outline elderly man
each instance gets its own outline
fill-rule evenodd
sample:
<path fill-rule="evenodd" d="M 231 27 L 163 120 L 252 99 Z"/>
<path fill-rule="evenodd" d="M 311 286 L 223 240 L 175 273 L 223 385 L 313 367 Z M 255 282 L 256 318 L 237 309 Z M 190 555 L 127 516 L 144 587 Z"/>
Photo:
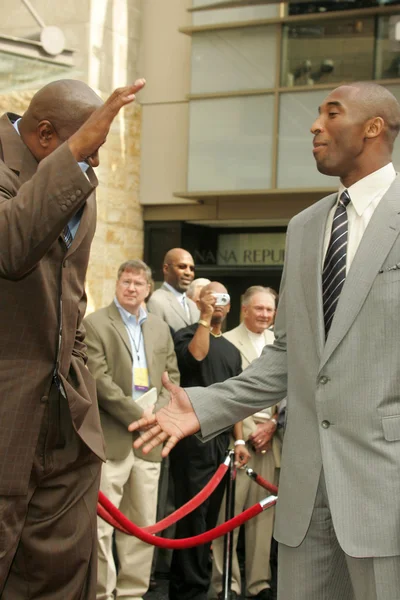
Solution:
<path fill-rule="evenodd" d="M 0 118 L 0 266 L 1 288 L 0 332 L 1 375 L 0 382 L 0 595 L 3 600 L 22 600 L 33 598 L 83 600 L 95 598 L 96 576 L 96 532 L 94 528 L 101 460 L 104 454 L 94 381 L 87 368 L 82 321 L 86 306 L 84 285 L 91 244 L 96 224 L 96 203 L 94 191 L 98 183 L 92 168 L 99 164 L 98 149 L 105 141 L 113 120 L 121 108 L 131 102 L 145 81 L 115 91 L 105 103 L 83 82 L 68 79 L 50 83 L 36 93 L 23 117 L 9 113 Z"/>
<path fill-rule="evenodd" d="M 274 343 L 274 334 L 268 329 L 273 323 L 276 311 L 275 296 L 270 289 L 260 286 L 252 286 L 245 291 L 242 301 L 243 321 L 239 326 L 223 335 L 240 351 L 243 369 L 247 368 L 251 362 L 260 356 L 265 345 Z M 257 518 L 249 521 L 245 524 L 245 566 L 246 596 L 258 600 L 273 600 L 273 593 L 270 585 L 271 573 L 269 565 L 274 516 L 273 506 Z M 243 440 L 250 454 L 249 466 L 267 481 L 277 483 L 280 464 L 281 441 L 277 432 L 277 408 L 273 406 L 245 419 L 243 423 Z M 254 483 L 244 472 L 239 470 L 236 477 L 235 515 L 239 513 L 266 497 L 265 490 Z M 223 559 L 223 538 L 217 538 L 213 543 L 213 560 L 212 583 L 213 591 L 218 594 L 222 589 Z M 232 590 L 240 595 L 242 587 L 238 560 L 235 552 L 233 556 L 232 571 Z M 220 509 L 219 522 L 225 521 L 225 511 Z M 235 529 L 234 546 L 236 547 L 239 532 Z"/>
<path fill-rule="evenodd" d="M 180 248 L 175 248 L 168 251 L 164 258 L 163 266 L 164 282 L 162 286 L 151 295 L 148 304 L 148 311 L 162 318 L 170 327 L 173 333 L 184 327 L 196 323 L 199 317 L 199 312 L 195 304 L 191 299 L 187 297 L 186 292 L 194 278 L 195 267 L 193 259 L 189 252 Z"/>
<path fill-rule="evenodd" d="M 161 449 L 156 449 L 148 455 L 143 455 L 141 451 L 132 449 L 132 434 L 127 431 L 128 424 L 147 410 L 158 409 L 167 401 L 167 393 L 161 382 L 162 372 L 167 372 L 171 381 L 179 382 L 177 363 L 169 328 L 159 317 L 147 314 L 142 305 L 150 290 L 151 272 L 148 266 L 140 260 L 129 260 L 119 267 L 114 300 L 110 305 L 91 314 L 84 321 L 87 333 L 86 341 L 88 348 L 88 366 L 96 381 L 101 420 L 106 446 L 107 461 L 102 470 L 100 489 L 116 506 L 122 506 L 126 515 L 142 528 L 155 523 L 158 481 L 160 472 Z M 111 600 L 117 598 L 141 599 L 148 588 L 154 547 L 117 531 L 115 537 L 119 567 L 117 575 L 112 550 L 113 527 L 98 518 L 99 558 L 97 600 Z"/>

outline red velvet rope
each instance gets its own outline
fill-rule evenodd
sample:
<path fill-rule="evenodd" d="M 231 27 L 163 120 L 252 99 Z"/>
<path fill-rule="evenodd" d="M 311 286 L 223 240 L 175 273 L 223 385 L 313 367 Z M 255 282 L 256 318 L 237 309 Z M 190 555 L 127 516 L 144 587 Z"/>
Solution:
<path fill-rule="evenodd" d="M 261 477 L 261 476 L 254 472 L 255 478 L 254 476 L 254 481 L 262 487 L 268 491 L 275 495 L 277 495 L 278 491 L 278 487 L 272 484 L 266 480 Z"/>
<path fill-rule="evenodd" d="M 118 529 L 147 543 L 159 547 L 173 549 L 178 549 L 189 548 L 210 542 L 216 538 L 224 535 L 233 529 L 239 526 L 276 503 L 275 498 L 266 503 L 257 503 L 232 519 L 202 534 L 188 538 L 176 539 L 176 540 L 158 537 L 139 527 L 127 519 L 108 499 L 103 493 L 99 492 L 99 502 L 102 507 L 102 511 L 101 517 L 112 525 L 118 524 Z"/>

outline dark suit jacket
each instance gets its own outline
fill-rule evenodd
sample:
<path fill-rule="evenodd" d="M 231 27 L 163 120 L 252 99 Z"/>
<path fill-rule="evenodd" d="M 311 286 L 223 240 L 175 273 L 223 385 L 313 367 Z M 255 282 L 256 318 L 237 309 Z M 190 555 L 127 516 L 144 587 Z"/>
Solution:
<path fill-rule="evenodd" d="M 116 305 L 113 301 L 109 306 L 90 314 L 85 320 L 85 326 L 87 331 L 88 365 L 96 380 L 101 419 L 106 445 L 106 459 L 123 460 L 132 450 L 132 442 L 139 434 L 128 432 L 128 425 L 142 416 L 143 410 L 132 398 L 132 357 L 131 346 L 126 329 Z M 156 387 L 158 395 L 155 411 L 168 403 L 169 393 L 162 385 L 161 378 L 164 371 L 168 371 L 169 379 L 178 385 L 180 378 L 172 338 L 168 326 L 159 317 L 149 314 L 142 326 L 143 339 L 150 382 L 150 387 Z M 146 455 L 140 450 L 134 449 L 134 454 L 145 460 L 161 461 L 161 447 L 159 446 Z"/>
<path fill-rule="evenodd" d="M 80 437 L 99 457 L 104 458 L 104 448 L 99 418 L 94 381 L 85 364 L 84 330 L 81 325 L 86 305 L 84 283 L 96 219 L 96 204 L 93 192 L 98 182 L 89 168 L 90 183 L 72 155 L 67 144 L 63 144 L 39 165 L 11 124 L 8 116 L 4 115 L 0 120 L 0 396 L 0 495 L 22 494 L 26 493 L 42 418 L 55 366 L 65 388 L 74 426 Z M 80 225 L 71 247 L 67 249 L 60 234 L 71 217 L 84 206 Z M 60 322 L 62 326 L 61 344 L 58 350 Z"/>

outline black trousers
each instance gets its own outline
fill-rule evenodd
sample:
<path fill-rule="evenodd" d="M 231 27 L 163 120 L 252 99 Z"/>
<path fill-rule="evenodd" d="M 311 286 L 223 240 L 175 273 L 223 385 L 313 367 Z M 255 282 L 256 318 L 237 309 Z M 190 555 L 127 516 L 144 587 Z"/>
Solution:
<path fill-rule="evenodd" d="M 225 458 L 229 443 L 229 432 L 224 432 L 215 438 L 205 443 L 201 442 L 196 436 L 191 436 L 180 441 L 170 454 L 170 466 L 175 488 L 175 498 L 176 506 L 180 507 L 203 489 Z M 210 568 L 209 561 L 211 544 L 205 544 L 193 548 L 173 551 L 170 575 L 169 600 L 206 600 L 210 581 Z M 224 491 L 224 485 L 222 481 L 215 491 L 205 502 L 189 515 L 177 523 L 176 532 L 176 538 L 183 538 L 195 536 L 215 527 Z"/>

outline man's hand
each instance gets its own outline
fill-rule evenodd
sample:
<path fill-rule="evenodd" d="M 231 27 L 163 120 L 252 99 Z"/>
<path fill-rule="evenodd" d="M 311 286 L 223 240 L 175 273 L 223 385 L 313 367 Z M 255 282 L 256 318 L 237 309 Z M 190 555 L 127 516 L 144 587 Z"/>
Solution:
<path fill-rule="evenodd" d="M 270 442 L 276 430 L 276 426 L 273 422 L 269 421 L 265 423 L 259 423 L 254 433 L 249 436 L 251 443 L 257 453 L 264 453 L 271 448 Z"/>
<path fill-rule="evenodd" d="M 198 307 L 200 311 L 200 316 L 202 320 L 205 320 L 210 323 L 211 322 L 211 318 L 213 314 L 216 300 L 213 294 L 212 290 L 209 290 L 202 295 L 198 301 Z"/>
<path fill-rule="evenodd" d="M 91 161 L 93 156 L 95 158 L 100 147 L 105 141 L 112 123 L 114 119 L 122 108 L 135 100 L 135 94 L 143 88 L 145 84 L 145 79 L 138 79 L 134 84 L 126 87 L 116 89 L 101 107 L 97 108 L 79 129 L 69 138 L 68 143 L 71 151 L 77 162 L 82 161 L 86 161 L 92 166 L 96 166 L 99 162 L 93 158 L 94 165 Z"/>
<path fill-rule="evenodd" d="M 235 466 L 238 468 L 243 468 L 248 462 L 251 457 L 249 450 L 247 448 L 246 444 L 238 444 L 240 445 L 235 445 L 234 449 L 235 457 Z"/>
<path fill-rule="evenodd" d="M 167 406 L 161 409 L 154 415 L 147 415 L 129 425 L 128 430 L 130 431 L 141 430 L 141 435 L 132 445 L 136 448 L 142 448 L 145 455 L 158 445 L 165 443 L 162 453 L 163 458 L 167 456 L 172 448 L 182 439 L 199 431 L 200 425 L 186 392 L 180 387 L 170 382 L 166 373 L 163 373 L 162 382 L 164 386 L 170 393 L 170 400 Z"/>

